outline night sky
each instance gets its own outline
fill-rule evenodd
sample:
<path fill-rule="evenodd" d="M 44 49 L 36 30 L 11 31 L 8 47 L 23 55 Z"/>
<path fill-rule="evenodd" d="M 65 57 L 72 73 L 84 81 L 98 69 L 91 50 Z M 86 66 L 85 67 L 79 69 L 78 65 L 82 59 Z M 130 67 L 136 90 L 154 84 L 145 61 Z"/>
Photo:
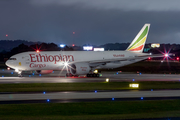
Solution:
<path fill-rule="evenodd" d="M 180 44 L 180 0 L 0 0 L 0 40 L 6 40 L 4 39 L 14 40 L 19 39 L 31 41 L 37 41 L 50 43 L 53 42 L 57 44 L 64 43 L 70 45 L 74 43 L 77 45 L 91 44 L 94 45 L 100 45 L 108 43 L 124 43 L 131 42 L 142 27 L 146 23 L 150 23 L 151 25 L 149 33 L 147 40 L 147 43 L 167 43 L 174 44 L 172 43 Z M 8 35 L 6 38 L 6 33 Z"/>

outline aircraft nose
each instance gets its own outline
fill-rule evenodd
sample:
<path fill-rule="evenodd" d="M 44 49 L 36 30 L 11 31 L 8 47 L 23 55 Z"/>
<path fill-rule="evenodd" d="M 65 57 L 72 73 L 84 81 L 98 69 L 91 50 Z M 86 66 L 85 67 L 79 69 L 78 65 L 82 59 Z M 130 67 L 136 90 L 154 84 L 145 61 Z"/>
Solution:
<path fill-rule="evenodd" d="M 5 62 L 6 66 L 10 66 L 10 61 L 8 60 Z"/>
<path fill-rule="evenodd" d="M 6 66 L 13 68 L 14 66 L 14 62 L 12 61 L 8 60 L 5 62 Z"/>

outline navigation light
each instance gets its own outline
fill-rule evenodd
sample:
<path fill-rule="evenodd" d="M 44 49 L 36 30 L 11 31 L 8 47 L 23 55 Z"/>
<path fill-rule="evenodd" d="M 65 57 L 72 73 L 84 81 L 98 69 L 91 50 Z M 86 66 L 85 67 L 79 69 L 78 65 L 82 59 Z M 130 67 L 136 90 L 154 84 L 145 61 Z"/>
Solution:
<path fill-rule="evenodd" d="M 179 61 L 179 57 L 175 58 L 178 60 L 176 61 Z"/>
<path fill-rule="evenodd" d="M 166 57 L 170 56 L 166 53 L 166 54 L 163 55 Z"/>

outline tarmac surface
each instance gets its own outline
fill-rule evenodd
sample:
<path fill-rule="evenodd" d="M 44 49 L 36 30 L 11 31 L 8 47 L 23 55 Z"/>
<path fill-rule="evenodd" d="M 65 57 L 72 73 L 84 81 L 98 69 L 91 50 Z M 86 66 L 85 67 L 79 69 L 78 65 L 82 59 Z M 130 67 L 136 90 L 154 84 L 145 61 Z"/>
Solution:
<path fill-rule="evenodd" d="M 57 72 L 47 75 L 39 75 L 41 76 L 35 75 L 24 75 L 27 77 L 17 77 L 17 75 L 12 75 L 8 77 L 5 77 L 3 74 L 0 78 L 0 84 L 3 83 L 66 83 L 91 82 L 105 82 L 107 78 L 108 78 L 110 82 L 114 82 L 135 81 L 180 81 L 180 75 L 178 74 L 146 74 L 136 73 L 138 74 L 132 73 L 128 73 L 110 72 L 102 72 L 101 74 L 102 76 L 98 78 L 81 76 L 77 77 L 65 77 L 65 74 L 60 74 Z"/>
<path fill-rule="evenodd" d="M 132 90 L 130 91 L 94 91 L 74 92 L 64 92 L 32 93 L 0 93 L 0 104 L 19 103 L 30 103 L 53 102 L 72 102 L 91 101 L 95 101 L 124 100 L 145 100 L 158 99 L 156 100 L 163 99 L 180 99 L 180 90 L 154 90 L 156 91 L 151 90 L 145 91 Z M 62 83 L 95 82 L 105 82 L 108 77 L 109 81 L 109 82 L 136 81 L 180 81 L 180 75 L 176 74 L 143 74 L 139 73 L 137 74 L 127 73 L 105 72 L 103 72 L 101 77 L 97 78 L 88 78 L 83 76 L 77 77 L 64 77 L 62 74 L 60 77 L 55 73 L 47 76 L 43 76 L 31 75 L 28 77 L 0 77 L 0 84 L 5 83 L 9 84 L 10 83 Z"/>

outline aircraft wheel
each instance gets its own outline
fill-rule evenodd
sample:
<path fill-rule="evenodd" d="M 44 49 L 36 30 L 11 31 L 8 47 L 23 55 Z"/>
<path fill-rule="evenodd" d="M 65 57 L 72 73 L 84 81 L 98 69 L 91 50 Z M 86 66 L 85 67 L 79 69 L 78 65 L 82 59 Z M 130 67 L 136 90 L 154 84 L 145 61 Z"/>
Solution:
<path fill-rule="evenodd" d="M 90 77 L 99 77 L 99 74 L 88 74 L 85 76 Z"/>
<path fill-rule="evenodd" d="M 93 77 L 97 77 L 97 74 L 93 74 Z"/>
<path fill-rule="evenodd" d="M 18 74 L 18 77 L 22 77 L 22 75 L 20 74 Z"/>

